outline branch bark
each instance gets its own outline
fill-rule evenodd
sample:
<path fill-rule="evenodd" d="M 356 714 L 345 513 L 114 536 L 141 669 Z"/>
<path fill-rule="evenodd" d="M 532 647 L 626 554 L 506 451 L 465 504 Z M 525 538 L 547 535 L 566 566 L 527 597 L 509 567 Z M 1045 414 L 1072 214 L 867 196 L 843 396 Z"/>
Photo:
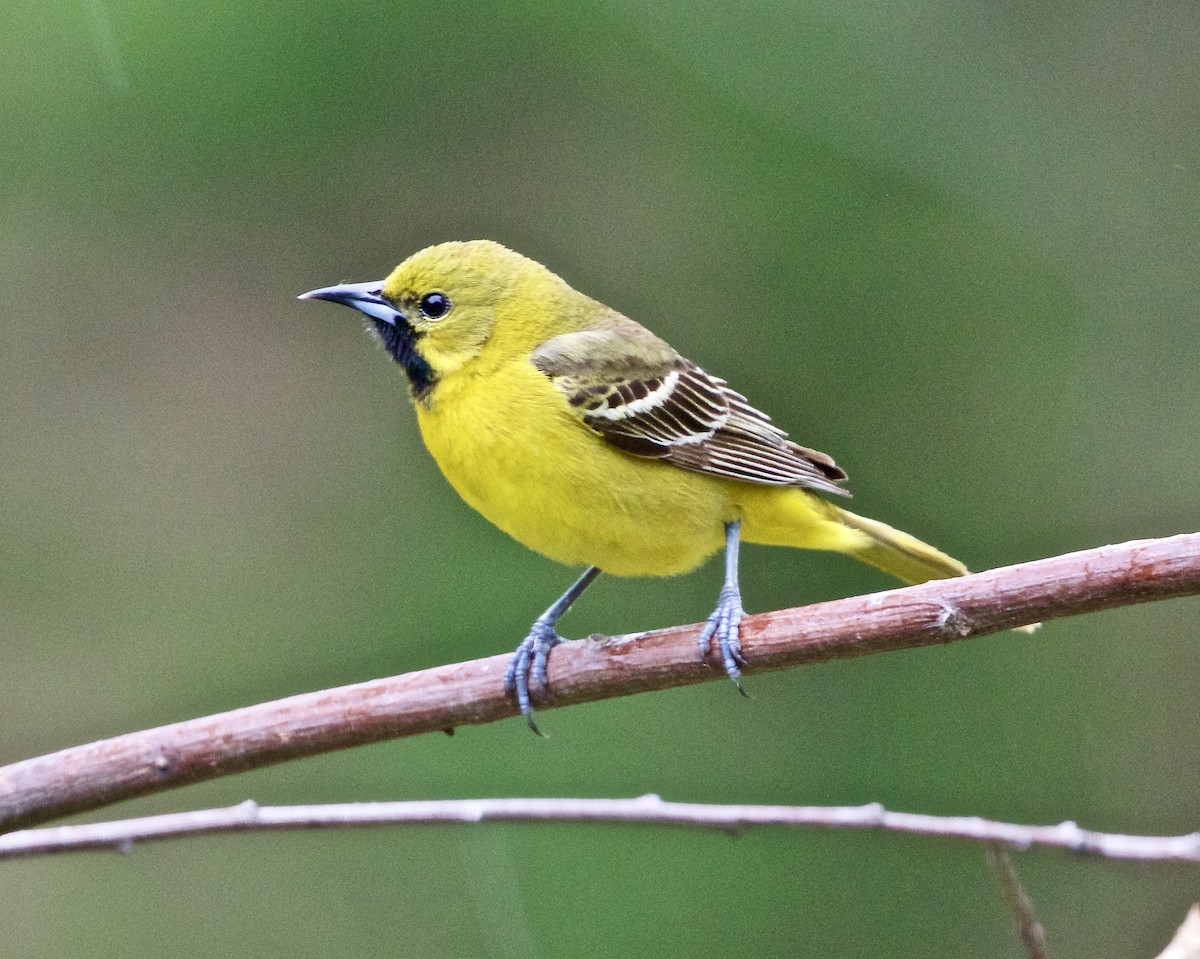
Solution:
<path fill-rule="evenodd" d="M 949 817 L 889 811 L 879 804 L 839 807 L 724 805 L 666 802 L 653 794 L 631 799 L 524 798 L 355 803 L 302 806 L 262 807 L 250 800 L 235 806 L 96 823 L 25 830 L 0 836 L 0 859 L 94 850 L 128 851 L 133 845 L 217 833 L 395 826 L 463 825 L 487 822 L 554 822 L 665 825 L 714 829 L 736 833 L 755 826 L 869 829 L 986 843 L 993 863 L 1003 847 L 1024 850 L 1036 845 L 1122 860 L 1200 862 L 1200 833 L 1178 836 L 1136 836 L 1085 831 L 1072 822 L 1043 826 L 997 822 L 974 817 Z M 1024 896 L 1006 858 L 1000 864 L 1005 895 Z M 1032 917 L 1031 903 L 1016 910 L 1019 918 Z"/>
<path fill-rule="evenodd" d="M 0 831 L 28 826 L 146 794 L 330 750 L 501 719 L 517 713 L 503 691 L 502 676 L 509 657 L 502 655 L 301 695 L 78 746 L 0 768 Z M 1109 546 L 948 580 L 747 617 L 741 626 L 747 673 L 955 641 L 1047 620 L 1124 605 L 1200 593 L 1200 532 Z M 549 708 L 724 678 L 722 670 L 697 662 L 697 624 L 615 637 L 594 637 L 558 647 L 551 658 Z"/>
<path fill-rule="evenodd" d="M 1045 943 L 1045 934 L 1043 926 L 1037 918 L 1033 902 L 1023 887 L 1006 848 L 994 842 L 985 848 L 985 858 L 996 879 L 1003 900 L 1013 918 L 1018 936 L 1029 959 L 1048 959 Z M 1062 826 L 1075 826 L 1071 823 Z"/>

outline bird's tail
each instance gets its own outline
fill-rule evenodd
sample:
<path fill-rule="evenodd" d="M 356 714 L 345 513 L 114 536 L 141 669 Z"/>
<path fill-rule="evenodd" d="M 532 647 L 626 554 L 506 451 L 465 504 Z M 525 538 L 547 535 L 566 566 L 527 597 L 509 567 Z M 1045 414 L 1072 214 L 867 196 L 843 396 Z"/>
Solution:
<path fill-rule="evenodd" d="M 908 534 L 875 520 L 860 516 L 828 503 L 839 522 L 862 533 L 865 537 L 856 537 L 848 544 L 846 552 L 858 559 L 910 584 L 964 575 L 969 571 L 965 565 L 942 552 Z"/>
<path fill-rule="evenodd" d="M 969 572 L 966 566 L 957 560 L 908 534 L 875 520 L 857 515 L 828 503 L 841 523 L 866 535 L 866 541 L 852 546 L 846 551 L 856 558 L 910 584 L 964 575 Z M 1015 628 L 1017 632 L 1032 633 L 1040 628 L 1041 623 L 1033 623 Z"/>
<path fill-rule="evenodd" d="M 743 538 L 748 542 L 842 552 L 910 584 L 965 575 L 969 572 L 962 563 L 910 535 L 878 521 L 854 514 L 806 491 L 763 486 L 741 489 L 740 505 L 743 509 Z M 1038 624 L 1018 628 L 1022 632 L 1033 632 Z"/>
<path fill-rule="evenodd" d="M 805 490 L 762 486 L 756 487 L 747 485 L 739 490 L 744 519 L 742 533 L 747 542 L 836 551 L 852 556 L 910 584 L 963 575 L 968 572 L 963 564 L 910 535 L 877 521 L 854 514 Z"/>

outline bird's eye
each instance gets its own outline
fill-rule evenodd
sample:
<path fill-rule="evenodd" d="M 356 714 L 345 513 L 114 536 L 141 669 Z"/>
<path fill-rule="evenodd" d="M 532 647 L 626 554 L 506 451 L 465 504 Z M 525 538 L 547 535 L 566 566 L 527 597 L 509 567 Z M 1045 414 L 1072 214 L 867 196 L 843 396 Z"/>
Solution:
<path fill-rule="evenodd" d="M 420 297 L 419 308 L 422 315 L 429 319 L 438 319 L 442 317 L 450 310 L 451 306 L 449 298 L 440 292 L 429 292 Z"/>

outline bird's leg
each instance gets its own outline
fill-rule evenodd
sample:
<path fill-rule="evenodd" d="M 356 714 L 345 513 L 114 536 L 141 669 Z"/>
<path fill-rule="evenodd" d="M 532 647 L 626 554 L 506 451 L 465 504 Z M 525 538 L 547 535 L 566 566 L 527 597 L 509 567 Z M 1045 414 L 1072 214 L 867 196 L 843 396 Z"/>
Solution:
<path fill-rule="evenodd" d="M 515 698 L 521 712 L 534 732 L 540 732 L 532 718 L 530 686 L 544 692 L 548 684 L 547 674 L 548 656 L 551 649 L 562 641 L 555 628 L 557 621 L 561 618 L 601 571 L 597 566 L 590 566 L 570 588 L 535 621 L 526 637 L 518 647 L 510 661 L 504 677 L 504 690 Z"/>
<path fill-rule="evenodd" d="M 744 695 L 739 682 L 740 666 L 746 664 L 741 652 L 739 629 L 740 623 L 745 614 L 742 606 L 738 577 L 738 558 L 740 538 L 740 521 L 725 522 L 725 578 L 716 609 L 708 618 L 699 638 L 700 654 L 703 662 L 709 652 L 714 639 L 726 673 Z"/>

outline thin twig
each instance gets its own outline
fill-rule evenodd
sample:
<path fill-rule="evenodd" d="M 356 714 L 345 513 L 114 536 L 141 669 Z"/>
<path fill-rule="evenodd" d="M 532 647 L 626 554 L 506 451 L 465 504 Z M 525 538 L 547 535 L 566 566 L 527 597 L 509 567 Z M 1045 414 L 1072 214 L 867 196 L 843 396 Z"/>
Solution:
<path fill-rule="evenodd" d="M 1003 899 L 1016 924 L 1018 933 L 1029 959 L 1048 959 L 1045 943 L 1044 929 L 1036 916 L 1033 902 L 1023 887 L 1007 849 L 997 844 L 989 844 L 985 849 L 985 858 L 996 879 Z"/>
<path fill-rule="evenodd" d="M 503 655 L 297 696 L 75 747 L 0 768 L 0 831 L 32 825 L 137 796 L 305 756 L 371 742 L 498 720 L 515 714 L 515 707 L 503 690 L 503 675 L 509 656 Z M 1200 532 L 1105 547 L 913 587 L 747 617 L 740 628 L 747 673 L 955 641 L 1046 620 L 1135 603 L 1200 593 Z M 724 672 L 696 660 L 698 625 L 563 644 L 551 656 L 549 708 L 724 678 Z"/>
<path fill-rule="evenodd" d="M 0 836 L 0 859 L 89 850 L 127 851 L 136 844 L 214 833 L 362 827 L 467 824 L 486 822 L 554 822 L 668 825 L 716 829 L 736 833 L 750 827 L 774 826 L 869 829 L 979 842 L 1021 850 L 1040 845 L 1114 859 L 1200 863 L 1200 832 L 1179 836 L 1137 836 L 1085 831 L 1072 822 L 1043 826 L 997 822 L 974 817 L 949 817 L 889 811 L 879 804 L 837 807 L 698 804 L 667 802 L 653 794 L 631 799 L 526 798 L 384 802 L 268 807 L 248 801 L 235 806 L 96 823 L 25 830 Z"/>
<path fill-rule="evenodd" d="M 1200 959 L 1200 904 L 1194 904 L 1191 908 L 1172 940 L 1156 959 Z"/>

